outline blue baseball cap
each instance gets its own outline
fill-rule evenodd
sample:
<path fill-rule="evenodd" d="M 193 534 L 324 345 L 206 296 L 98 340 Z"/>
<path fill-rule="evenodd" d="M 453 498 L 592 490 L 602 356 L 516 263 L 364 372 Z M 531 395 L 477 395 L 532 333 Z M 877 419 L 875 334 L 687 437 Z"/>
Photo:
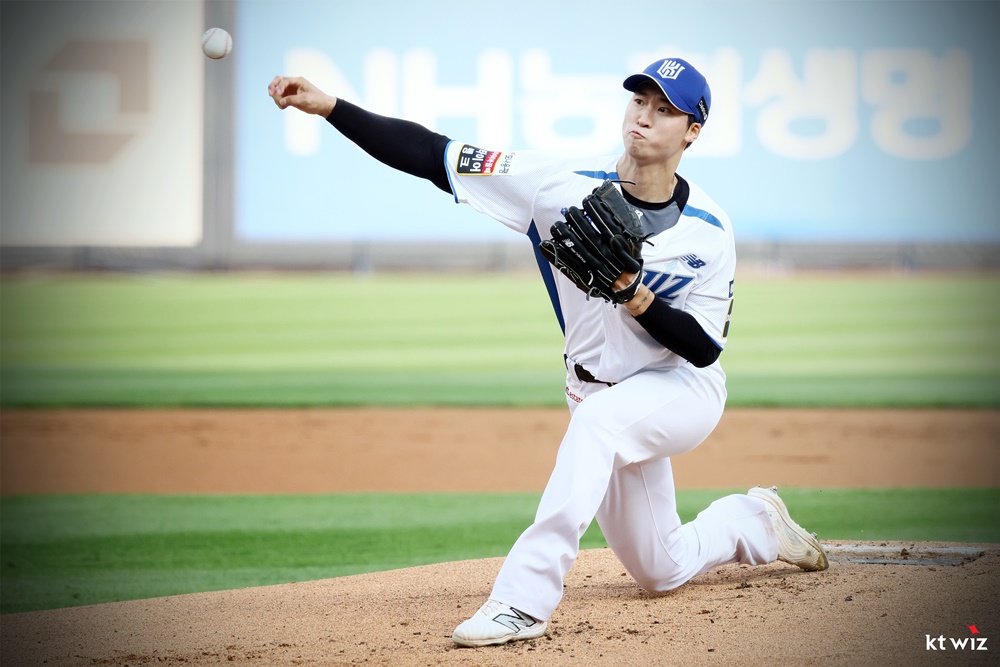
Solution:
<path fill-rule="evenodd" d="M 650 80 L 657 84 L 669 101 L 678 109 L 694 116 L 697 122 L 704 125 L 707 119 L 711 102 L 711 92 L 705 77 L 687 61 L 677 58 L 666 58 L 655 61 L 642 72 L 630 76 L 624 80 L 623 87 L 633 93 L 642 82 Z"/>

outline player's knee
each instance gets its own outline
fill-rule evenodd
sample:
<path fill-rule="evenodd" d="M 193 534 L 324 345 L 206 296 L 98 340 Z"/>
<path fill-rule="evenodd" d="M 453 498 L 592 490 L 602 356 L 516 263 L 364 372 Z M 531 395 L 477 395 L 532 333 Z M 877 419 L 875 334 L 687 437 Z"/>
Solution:
<path fill-rule="evenodd" d="M 681 577 L 674 574 L 668 574 L 665 576 L 652 576 L 642 573 L 632 575 L 638 585 L 645 590 L 654 593 L 663 593 L 677 588 L 686 582 L 687 578 Z"/>
<path fill-rule="evenodd" d="M 635 553 L 630 557 L 622 559 L 629 573 L 643 589 L 652 592 L 666 592 L 677 588 L 689 580 L 697 571 L 698 567 L 678 542 L 674 540 L 673 547 L 663 552 L 654 551 L 643 553 Z"/>

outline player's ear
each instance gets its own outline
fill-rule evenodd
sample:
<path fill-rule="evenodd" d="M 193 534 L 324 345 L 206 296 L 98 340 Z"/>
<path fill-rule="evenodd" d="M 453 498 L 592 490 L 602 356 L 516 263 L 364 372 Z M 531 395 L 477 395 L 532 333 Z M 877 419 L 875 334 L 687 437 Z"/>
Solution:
<path fill-rule="evenodd" d="M 700 133 L 702 126 L 700 123 L 695 122 L 688 127 L 687 132 L 685 136 L 685 141 L 689 144 L 694 142 L 700 135 Z"/>

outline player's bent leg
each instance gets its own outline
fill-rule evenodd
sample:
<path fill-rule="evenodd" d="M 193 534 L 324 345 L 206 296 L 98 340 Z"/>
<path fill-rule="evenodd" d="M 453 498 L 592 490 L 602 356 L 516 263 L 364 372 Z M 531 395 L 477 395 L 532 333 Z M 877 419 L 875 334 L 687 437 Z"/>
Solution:
<path fill-rule="evenodd" d="M 672 589 L 686 581 L 683 563 L 687 560 L 682 540 L 675 539 L 682 522 L 677 513 L 670 459 L 664 458 L 649 462 L 633 464 L 616 470 L 612 476 L 606 496 L 595 517 L 608 544 L 626 570 L 643 589 L 660 592 Z"/>
<path fill-rule="evenodd" d="M 575 408 L 533 522 L 518 539 L 506 558 L 494 584 L 491 599 L 502 601 L 539 620 L 548 620 L 562 598 L 564 577 L 577 558 L 580 539 L 604 501 L 614 471 L 637 462 L 649 461 L 692 449 L 709 435 L 720 418 L 725 395 L 712 371 L 702 374 L 678 370 L 640 373 L 616 385 L 590 395 Z"/>
<path fill-rule="evenodd" d="M 741 493 L 725 496 L 713 502 L 690 523 L 698 537 L 703 564 L 693 577 L 720 565 L 737 562 L 748 565 L 758 565 L 773 562 L 777 556 L 777 545 L 770 516 L 754 501 Z"/>
<path fill-rule="evenodd" d="M 496 579 L 491 597 L 506 602 L 539 619 L 549 619 L 563 595 L 563 579 L 577 558 L 580 539 L 604 502 L 614 470 L 635 462 L 662 459 L 669 454 L 692 449 L 709 435 L 721 416 L 723 399 L 707 381 L 692 373 L 659 371 L 638 374 L 617 385 L 590 394 L 572 409 L 572 417 L 559 449 L 554 467 L 540 501 L 533 524 L 524 531 L 510 551 Z"/>
<path fill-rule="evenodd" d="M 743 495 L 728 496 L 716 501 L 698 515 L 694 521 L 682 525 L 676 510 L 672 474 L 669 459 L 634 464 L 616 471 L 597 517 L 607 541 L 627 570 L 640 586 L 649 591 L 662 592 L 676 588 L 697 575 L 727 563 L 763 564 L 775 560 L 777 549 L 769 516 L 757 503 Z"/>

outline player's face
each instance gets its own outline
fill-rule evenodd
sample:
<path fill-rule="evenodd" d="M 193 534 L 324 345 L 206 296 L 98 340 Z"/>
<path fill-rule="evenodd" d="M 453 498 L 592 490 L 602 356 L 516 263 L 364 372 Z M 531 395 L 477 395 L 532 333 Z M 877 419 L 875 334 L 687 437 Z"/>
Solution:
<path fill-rule="evenodd" d="M 646 162 L 665 162 L 674 158 L 678 159 L 685 146 L 696 139 L 702 127 L 697 122 L 688 127 L 688 115 L 672 105 L 659 88 L 653 84 L 642 84 L 633 94 L 628 104 L 623 123 L 623 136 L 626 152 L 635 159 Z"/>

